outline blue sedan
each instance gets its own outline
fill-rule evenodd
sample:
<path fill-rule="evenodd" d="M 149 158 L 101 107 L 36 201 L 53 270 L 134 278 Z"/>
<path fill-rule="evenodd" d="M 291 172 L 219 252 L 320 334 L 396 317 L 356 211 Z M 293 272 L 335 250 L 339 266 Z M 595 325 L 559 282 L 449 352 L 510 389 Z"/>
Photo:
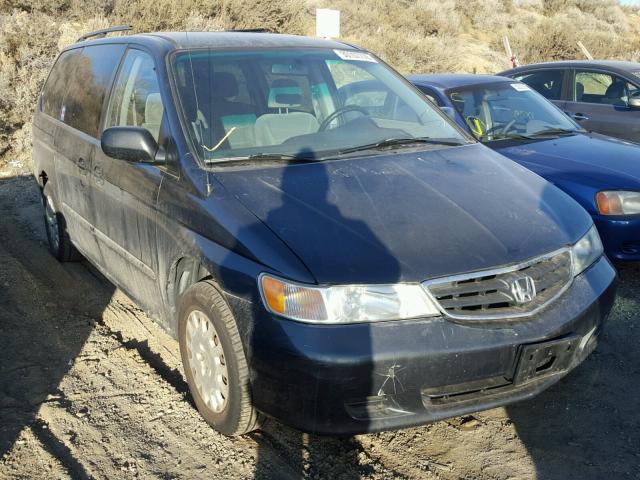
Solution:
<path fill-rule="evenodd" d="M 583 129 L 555 106 L 525 84 L 503 77 L 479 75 L 415 75 L 407 78 L 466 130 L 487 146 L 540 175 L 557 186 L 578 201 L 591 215 L 601 235 L 607 255 L 614 261 L 640 261 L 640 145 L 589 132 Z"/>

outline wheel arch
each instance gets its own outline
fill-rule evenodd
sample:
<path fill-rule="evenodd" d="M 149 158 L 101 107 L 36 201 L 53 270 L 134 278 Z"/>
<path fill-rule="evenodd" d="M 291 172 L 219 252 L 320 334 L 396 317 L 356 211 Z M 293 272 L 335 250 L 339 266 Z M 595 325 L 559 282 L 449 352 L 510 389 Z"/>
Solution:
<path fill-rule="evenodd" d="M 177 312 L 178 304 L 183 293 L 192 285 L 204 279 L 213 279 L 212 275 L 208 268 L 198 259 L 194 257 L 184 255 L 176 259 L 172 264 L 168 276 L 166 288 L 167 298 L 170 304 L 170 308 L 172 312 Z"/>

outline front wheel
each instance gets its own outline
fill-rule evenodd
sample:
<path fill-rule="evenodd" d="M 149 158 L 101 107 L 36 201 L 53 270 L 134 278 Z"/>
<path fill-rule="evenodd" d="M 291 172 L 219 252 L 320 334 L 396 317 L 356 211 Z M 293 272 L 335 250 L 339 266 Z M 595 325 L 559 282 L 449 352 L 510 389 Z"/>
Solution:
<path fill-rule="evenodd" d="M 184 293 L 179 310 L 179 341 L 182 360 L 189 388 L 198 410 L 204 419 L 218 431 L 226 435 L 242 435 L 258 428 L 260 423 L 260 416 L 253 406 L 250 392 L 248 367 L 241 339 L 234 317 L 224 299 L 212 281 L 206 280 L 193 285 Z"/>

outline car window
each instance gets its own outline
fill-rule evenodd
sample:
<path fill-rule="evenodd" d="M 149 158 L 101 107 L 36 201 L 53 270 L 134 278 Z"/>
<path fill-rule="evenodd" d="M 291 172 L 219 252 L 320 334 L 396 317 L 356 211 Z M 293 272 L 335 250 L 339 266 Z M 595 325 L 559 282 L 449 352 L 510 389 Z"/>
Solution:
<path fill-rule="evenodd" d="M 383 109 L 389 96 L 389 91 L 381 84 L 374 80 L 364 81 L 351 83 L 346 85 L 339 89 L 339 93 L 343 104 L 353 104 L 370 109 Z"/>
<path fill-rule="evenodd" d="M 628 100 L 630 95 L 636 92 L 638 88 L 624 79 L 618 76 L 604 72 L 592 71 L 576 71 L 574 85 L 574 99 L 578 102 L 613 105 L 616 106 L 628 106 Z"/>
<path fill-rule="evenodd" d="M 556 129 L 571 131 L 577 130 L 578 126 L 574 123 L 556 107 L 526 85 L 519 83 L 498 82 L 494 84 L 479 85 L 451 90 L 447 93 L 456 109 L 465 121 L 468 127 L 475 137 L 484 142 L 497 140 L 514 139 L 538 135 Z"/>
<path fill-rule="evenodd" d="M 375 118 L 384 119 L 402 118 L 411 121 L 416 121 L 417 117 L 403 100 L 399 98 L 383 83 L 378 80 L 366 70 L 360 66 L 342 61 L 327 60 L 326 64 L 333 77 L 334 82 L 337 87 L 342 106 L 353 105 L 361 107 Z"/>
<path fill-rule="evenodd" d="M 186 129 L 199 157 L 206 163 L 262 154 L 295 155 L 303 151 L 308 155 L 334 156 L 342 151 L 394 138 L 412 138 L 449 139 L 448 143 L 467 142 L 464 136 L 445 118 L 394 73 L 368 53 L 326 49 L 269 49 L 264 48 L 221 51 L 198 49 L 176 52 L 172 67 L 180 107 Z"/>
<path fill-rule="evenodd" d="M 443 106 L 442 103 L 432 90 L 430 88 L 422 86 L 417 86 L 430 101 L 439 106 Z"/>
<path fill-rule="evenodd" d="M 549 100 L 562 100 L 562 93 L 563 71 L 556 69 L 546 69 L 541 71 L 529 72 L 513 76 L 513 78 L 522 82 L 528 85 Z"/>
<path fill-rule="evenodd" d="M 67 77 L 69 87 L 61 108 L 60 118 L 68 125 L 92 136 L 97 138 L 104 100 L 116 68 L 120 61 L 124 49 L 124 45 L 97 45 L 83 48 L 80 54 L 73 56 L 68 68 L 70 73 Z"/>
<path fill-rule="evenodd" d="M 134 126 L 146 128 L 158 142 L 164 110 L 154 63 L 151 56 L 142 51 L 133 49 L 128 51 L 121 70 L 115 83 L 106 123 L 106 127 L 119 126 Z"/>
<path fill-rule="evenodd" d="M 41 102 L 42 111 L 49 116 L 59 120 L 61 119 L 61 107 L 69 84 L 68 77 L 73 57 L 81 52 L 80 48 L 63 52 L 58 58 L 50 73 L 43 90 Z"/>

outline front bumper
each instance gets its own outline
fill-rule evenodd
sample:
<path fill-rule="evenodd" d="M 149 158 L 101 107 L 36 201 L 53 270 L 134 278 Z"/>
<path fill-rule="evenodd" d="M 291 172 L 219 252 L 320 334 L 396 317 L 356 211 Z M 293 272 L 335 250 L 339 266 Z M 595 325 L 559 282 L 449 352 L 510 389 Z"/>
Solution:
<path fill-rule="evenodd" d="M 272 317 L 264 312 L 256 321 L 249 350 L 253 398 L 257 409 L 296 428 L 313 433 L 343 435 L 392 429 L 417 425 L 502 405 L 534 396 L 554 383 L 576 366 L 595 348 L 599 329 L 610 310 L 615 296 L 616 273 L 607 259 L 603 257 L 575 280 L 572 287 L 550 306 L 535 316 L 508 324 L 476 325 L 457 323 L 441 318 L 350 325 L 346 326 L 310 325 Z"/>
<path fill-rule="evenodd" d="M 611 217 L 594 215 L 593 220 L 600 234 L 606 254 L 613 262 L 619 262 L 640 261 L 640 216 L 634 216 L 625 218 L 621 217 Z"/>

